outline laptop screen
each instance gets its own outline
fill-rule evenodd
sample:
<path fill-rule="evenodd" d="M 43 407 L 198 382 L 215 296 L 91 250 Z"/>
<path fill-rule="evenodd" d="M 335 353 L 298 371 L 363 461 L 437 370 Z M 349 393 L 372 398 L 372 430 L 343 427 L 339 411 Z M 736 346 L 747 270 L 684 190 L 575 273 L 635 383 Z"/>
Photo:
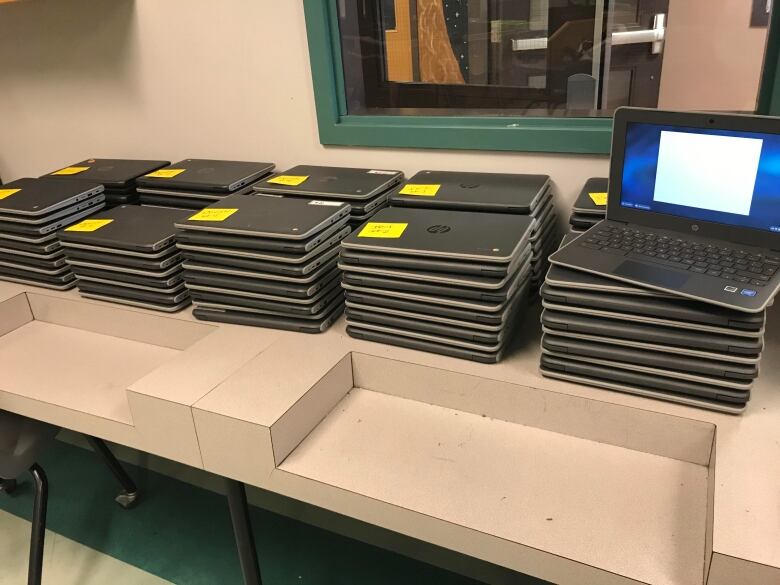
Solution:
<path fill-rule="evenodd" d="M 627 129 L 620 204 L 624 207 L 673 215 L 693 220 L 707 221 L 780 233 L 780 135 L 773 134 L 636 123 L 628 123 Z"/>

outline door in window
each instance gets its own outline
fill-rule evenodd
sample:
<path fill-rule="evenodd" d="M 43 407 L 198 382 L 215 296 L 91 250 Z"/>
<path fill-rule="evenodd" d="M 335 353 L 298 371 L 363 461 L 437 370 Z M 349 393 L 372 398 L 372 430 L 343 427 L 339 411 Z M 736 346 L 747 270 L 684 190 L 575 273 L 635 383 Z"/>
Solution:
<path fill-rule="evenodd" d="M 669 6 L 669 0 L 619 0 L 613 3 L 613 8 L 604 15 L 606 23 L 603 46 L 604 67 L 599 86 L 599 106 L 611 111 L 620 106 L 657 107 L 661 80 Z"/>
<path fill-rule="evenodd" d="M 687 110 L 694 109 L 753 111 L 755 105 L 767 33 L 766 27 L 752 25 L 750 1 L 734 0 L 338 0 L 348 113 L 354 114 L 588 116 L 610 116 L 615 108 L 626 105 Z"/>

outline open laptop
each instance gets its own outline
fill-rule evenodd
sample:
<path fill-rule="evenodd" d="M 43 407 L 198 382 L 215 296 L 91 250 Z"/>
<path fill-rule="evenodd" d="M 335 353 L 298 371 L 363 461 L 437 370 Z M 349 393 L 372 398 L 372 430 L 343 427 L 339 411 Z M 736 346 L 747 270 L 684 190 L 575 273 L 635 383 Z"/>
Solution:
<path fill-rule="evenodd" d="M 389 170 L 303 165 L 299 165 L 257 183 L 254 187 L 257 191 L 282 195 L 301 195 L 319 198 L 364 201 L 375 197 L 399 183 L 403 178 L 403 172 L 396 170 Z"/>
<path fill-rule="evenodd" d="M 256 162 L 201 159 L 185 159 L 167 167 L 147 174 L 138 178 L 136 182 L 139 187 L 139 193 L 169 194 L 173 190 L 176 194 L 193 197 L 199 192 L 231 193 L 256 181 L 270 173 L 276 165 L 268 162 Z"/>
<path fill-rule="evenodd" d="M 423 170 L 417 173 L 402 186 L 394 190 L 390 197 L 391 206 L 401 206 L 508 213 L 529 214 L 548 200 L 547 195 L 550 189 L 550 177 L 545 175 L 508 174 Z"/>
<path fill-rule="evenodd" d="M 745 115 L 671 112 L 621 107 L 615 114 L 606 220 L 600 223 L 550 257 L 552 263 L 747 312 L 759 312 L 766 307 L 780 288 L 780 198 L 777 187 L 777 166 L 780 159 L 780 119 Z"/>

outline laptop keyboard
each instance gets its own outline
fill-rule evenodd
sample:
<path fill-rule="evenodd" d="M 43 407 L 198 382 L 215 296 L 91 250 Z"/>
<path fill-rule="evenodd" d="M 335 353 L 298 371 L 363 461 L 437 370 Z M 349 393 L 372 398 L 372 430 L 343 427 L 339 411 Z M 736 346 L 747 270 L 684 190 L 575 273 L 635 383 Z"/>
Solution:
<path fill-rule="evenodd" d="M 735 248 L 708 245 L 694 240 L 690 241 L 677 237 L 667 236 L 635 229 L 609 225 L 603 225 L 586 233 L 577 240 L 581 247 L 597 250 L 655 263 L 678 269 L 707 275 L 729 281 L 761 287 L 766 285 L 780 268 L 780 256 L 756 254 Z"/>

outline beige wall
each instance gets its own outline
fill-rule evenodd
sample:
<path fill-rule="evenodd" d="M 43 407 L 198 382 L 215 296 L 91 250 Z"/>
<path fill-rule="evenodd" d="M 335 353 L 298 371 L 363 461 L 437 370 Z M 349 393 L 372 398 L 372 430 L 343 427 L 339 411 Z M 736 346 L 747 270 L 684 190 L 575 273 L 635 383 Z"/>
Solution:
<path fill-rule="evenodd" d="M 42 173 L 88 157 L 136 157 L 178 160 L 189 156 L 274 161 L 282 168 L 300 163 L 399 168 L 409 173 L 425 168 L 515 172 L 550 173 L 567 199 L 573 198 L 586 178 L 607 173 L 607 157 L 514 154 L 510 153 L 321 147 L 318 139 L 302 5 L 299 0 L 31 0 L 0 7 L 0 174 L 5 180 Z"/>
<path fill-rule="evenodd" d="M 763 27 L 750 28 L 751 0 L 671 0 L 660 88 L 659 107 L 670 109 L 730 110 L 753 111 L 755 107 L 764 53 L 767 29 Z"/>

